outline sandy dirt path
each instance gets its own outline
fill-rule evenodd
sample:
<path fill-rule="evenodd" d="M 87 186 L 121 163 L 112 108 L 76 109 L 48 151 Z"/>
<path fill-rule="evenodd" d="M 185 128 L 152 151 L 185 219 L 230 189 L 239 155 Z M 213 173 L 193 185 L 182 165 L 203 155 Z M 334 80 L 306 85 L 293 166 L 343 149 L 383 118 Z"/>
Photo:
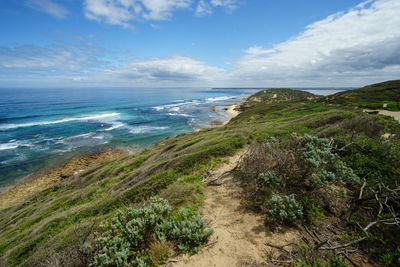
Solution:
<path fill-rule="evenodd" d="M 393 117 L 400 122 L 400 111 L 393 111 L 381 110 L 377 110 L 379 113 L 379 114 L 388 116 L 392 116 Z M 376 110 L 372 110 L 371 110 L 365 109 L 362 111 L 367 112 L 372 112 Z"/>
<path fill-rule="evenodd" d="M 389 111 L 385 110 L 380 110 L 379 113 L 380 114 L 388 116 L 392 116 L 393 117 L 400 122 L 400 112 Z"/>
<path fill-rule="evenodd" d="M 262 214 L 253 212 L 247 209 L 242 203 L 243 196 L 241 188 L 231 180 L 219 186 L 209 186 L 207 189 L 204 204 L 200 212 L 209 226 L 213 228 L 214 232 L 209 242 L 210 245 L 201 248 L 199 252 L 192 256 L 185 255 L 180 257 L 176 263 L 170 263 L 166 266 L 194 266 L 198 267 L 225 266 L 265 266 L 264 262 L 267 254 L 271 249 L 265 245 L 265 242 L 271 242 L 279 244 L 283 244 L 294 239 L 293 231 L 285 231 L 285 233 L 269 233 L 264 226 L 264 217 Z M 228 163 L 222 165 L 210 176 L 209 181 L 218 177 L 223 173 L 235 167 L 244 151 L 244 150 L 230 158 Z"/>

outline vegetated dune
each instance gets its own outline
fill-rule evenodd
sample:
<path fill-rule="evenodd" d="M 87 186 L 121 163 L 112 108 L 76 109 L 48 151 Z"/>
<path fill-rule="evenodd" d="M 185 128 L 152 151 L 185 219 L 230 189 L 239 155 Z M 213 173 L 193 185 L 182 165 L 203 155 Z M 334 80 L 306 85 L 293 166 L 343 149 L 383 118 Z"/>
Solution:
<path fill-rule="evenodd" d="M 399 90 L 399 80 L 372 86 L 383 93 L 378 97 L 373 97 L 375 91 L 368 87 L 328 97 L 317 97 L 311 94 L 288 89 L 265 90 L 251 97 L 241 108 L 242 112 L 223 127 L 203 130 L 166 139 L 136 155 L 127 156 L 106 162 L 77 175 L 71 176 L 44 191 L 38 193 L 16 206 L 0 211 L 0 266 L 85 266 L 90 263 L 114 265 L 118 262 L 130 262 L 134 265 L 167 263 L 191 266 L 209 256 L 229 258 L 229 252 L 217 249 L 233 236 L 239 250 L 244 250 L 254 233 L 254 244 L 240 255 L 257 255 L 255 262 L 240 256 L 233 264 L 239 264 L 239 258 L 246 264 L 274 263 L 332 265 L 378 263 L 395 264 L 400 255 L 396 254 L 400 238 L 395 219 L 399 209 L 398 185 L 400 177 L 400 125 L 391 117 L 362 113 L 362 107 L 388 101 L 395 106 L 392 91 Z M 132 239 L 121 234 L 118 239 L 100 240 L 93 232 L 105 233 L 113 228 L 99 227 L 106 222 L 125 221 L 120 225 L 140 225 L 137 215 L 155 208 L 146 200 L 154 196 L 168 200 L 172 210 L 164 214 L 158 214 L 159 221 L 146 222 L 160 234 L 156 235 L 145 231 L 140 239 Z M 243 216 L 245 221 L 252 213 L 259 226 L 248 236 L 239 232 L 240 220 L 235 224 L 235 216 Z M 200 210 L 209 226 L 216 229 L 207 242 L 198 236 L 207 237 L 202 219 L 196 215 Z M 117 210 L 135 207 L 128 222 L 118 215 Z M 168 225 L 172 225 L 185 235 L 185 244 L 179 243 Z M 291 236 L 284 245 L 267 236 Z M 215 222 L 209 221 L 211 216 L 221 216 L 228 220 L 230 210 L 233 221 L 224 223 L 217 217 Z M 221 178 L 216 173 L 227 165 L 233 168 Z M 181 255 L 186 251 L 201 251 L 192 258 Z M 267 245 L 264 252 L 261 242 L 265 235 Z M 243 153 L 239 160 L 231 160 L 238 153 Z M 221 233 L 223 226 L 230 233 L 225 236 Z M 383 133 L 390 133 L 389 139 L 382 138 Z M 214 266 L 221 266 L 222 262 L 215 262 Z"/>

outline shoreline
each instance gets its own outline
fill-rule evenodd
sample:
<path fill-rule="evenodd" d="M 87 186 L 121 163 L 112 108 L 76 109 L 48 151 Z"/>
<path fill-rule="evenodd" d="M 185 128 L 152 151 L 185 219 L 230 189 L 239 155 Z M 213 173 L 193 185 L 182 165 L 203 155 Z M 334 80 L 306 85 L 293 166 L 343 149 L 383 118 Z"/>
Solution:
<path fill-rule="evenodd" d="M 110 160 L 119 158 L 133 153 L 129 149 L 119 148 L 112 150 L 101 151 L 90 153 L 85 153 L 80 155 L 76 155 L 70 158 L 62 165 L 58 164 L 46 167 L 41 170 L 31 173 L 26 176 L 21 178 L 11 185 L 0 188 L 0 210 L 2 210 L 16 206 L 36 194 L 46 189 L 67 178 L 78 174 L 83 171 Z M 211 110 L 217 113 L 215 107 L 225 107 L 224 110 L 228 117 L 225 121 L 211 121 L 209 125 L 220 126 L 224 126 L 229 123 L 229 121 L 241 113 L 237 110 L 240 106 L 242 102 L 230 104 L 210 106 Z"/>
<path fill-rule="evenodd" d="M 216 107 L 225 107 L 224 110 L 225 114 L 229 115 L 228 116 L 228 118 L 222 121 L 215 120 L 210 122 L 211 125 L 216 126 L 224 126 L 229 123 L 229 121 L 240 114 L 239 108 L 242 103 L 240 102 L 238 103 L 229 104 L 223 105 L 216 105 L 210 106 L 210 109 L 217 114 L 221 114 L 216 110 Z"/>
<path fill-rule="evenodd" d="M 224 125 L 228 124 L 231 120 L 240 114 L 240 111 L 238 111 L 239 106 L 240 108 L 240 103 L 236 103 L 229 105 L 230 106 L 226 109 L 226 113 L 230 116 L 230 118 L 224 121 L 223 124 Z"/>

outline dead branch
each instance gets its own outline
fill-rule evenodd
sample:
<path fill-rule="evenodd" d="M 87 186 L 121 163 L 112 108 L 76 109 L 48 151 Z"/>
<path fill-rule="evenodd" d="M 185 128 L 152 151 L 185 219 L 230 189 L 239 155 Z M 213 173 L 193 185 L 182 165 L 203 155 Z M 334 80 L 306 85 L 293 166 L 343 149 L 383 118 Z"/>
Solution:
<path fill-rule="evenodd" d="M 215 240 L 211 242 L 210 242 L 203 247 L 207 247 L 212 246 L 218 242 L 218 235 L 216 239 L 217 240 Z"/>
<path fill-rule="evenodd" d="M 362 186 L 360 190 L 359 198 L 357 199 L 361 200 L 362 198 L 364 189 L 367 184 L 366 179 L 365 177 L 364 180 L 364 181 Z"/>
<path fill-rule="evenodd" d="M 346 151 L 346 149 L 352 145 L 355 145 L 363 151 L 365 151 L 365 148 L 363 147 L 359 144 L 355 142 L 352 142 L 338 149 L 336 149 L 336 152 L 341 152 Z"/>
<path fill-rule="evenodd" d="M 322 250 L 335 250 L 347 247 L 352 246 L 361 242 L 369 238 L 370 238 L 368 231 L 371 227 L 379 223 L 391 223 L 395 222 L 395 219 L 391 218 L 393 219 L 384 219 L 375 221 L 370 223 L 364 228 L 362 228 L 360 227 L 365 234 L 366 235 L 362 238 L 355 240 L 352 241 L 348 243 L 335 246 L 331 247 L 319 248 Z"/>
<path fill-rule="evenodd" d="M 179 260 L 175 259 L 168 259 L 167 261 L 162 264 L 165 266 L 169 263 L 174 262 L 179 262 Z"/>
<path fill-rule="evenodd" d="M 347 253 L 343 253 L 344 257 L 354 266 L 356 267 L 360 266 L 357 264 L 353 261 L 352 261 L 350 257 L 348 257 Z"/>
<path fill-rule="evenodd" d="M 315 246 L 314 250 L 317 250 L 322 246 L 328 243 L 328 240 L 324 241 L 323 241 L 318 244 L 316 245 L 318 246 Z"/>
<path fill-rule="evenodd" d="M 221 185 L 223 183 L 218 183 L 219 180 L 232 173 L 232 170 L 228 170 L 230 171 L 227 171 L 222 174 L 216 178 L 212 180 L 207 182 L 207 186 L 217 185 Z"/>
<path fill-rule="evenodd" d="M 286 253 L 290 254 L 291 253 L 287 250 L 283 248 L 290 245 L 293 245 L 293 243 L 289 243 L 281 246 L 271 244 L 267 242 L 263 244 L 265 244 L 265 245 L 281 250 L 285 252 Z"/>
<path fill-rule="evenodd" d="M 303 227 L 310 236 L 311 238 L 315 239 L 319 242 L 321 242 L 321 241 L 318 236 L 318 235 L 313 232 L 315 231 L 311 232 L 306 225 L 302 224 Z"/>

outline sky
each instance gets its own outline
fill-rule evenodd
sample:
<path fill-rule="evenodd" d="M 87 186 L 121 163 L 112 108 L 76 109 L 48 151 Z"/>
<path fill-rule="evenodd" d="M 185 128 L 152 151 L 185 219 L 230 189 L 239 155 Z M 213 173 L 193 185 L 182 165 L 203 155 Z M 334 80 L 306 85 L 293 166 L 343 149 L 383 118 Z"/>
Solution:
<path fill-rule="evenodd" d="M 89 87 L 353 87 L 400 78 L 400 0 L 370 0 L 366 1 L 346 0 L 325 1 L 315 0 L 89 0 L 0 0 L 0 87 L 6 88 Z"/>

